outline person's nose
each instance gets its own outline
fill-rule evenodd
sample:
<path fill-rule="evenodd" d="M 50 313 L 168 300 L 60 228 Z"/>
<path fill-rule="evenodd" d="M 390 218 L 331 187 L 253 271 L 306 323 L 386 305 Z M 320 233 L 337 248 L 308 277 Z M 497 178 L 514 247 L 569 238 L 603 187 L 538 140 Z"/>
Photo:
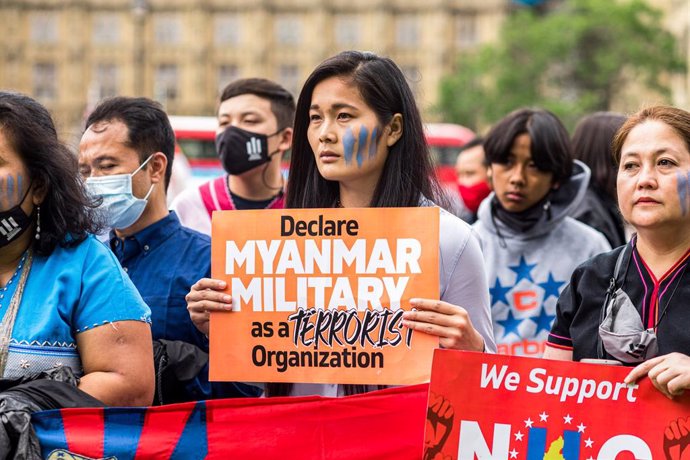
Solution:
<path fill-rule="evenodd" d="M 333 125 L 329 120 L 326 119 L 325 118 L 320 127 L 319 136 L 319 141 L 322 143 L 336 143 L 337 137 Z"/>
<path fill-rule="evenodd" d="M 510 184 L 518 186 L 522 186 L 526 183 L 525 174 L 525 168 L 521 165 L 516 165 L 511 169 L 510 180 Z"/>
<path fill-rule="evenodd" d="M 638 176 L 638 181 L 637 185 L 639 189 L 656 188 L 658 184 L 657 179 L 656 170 L 653 165 L 649 165 L 643 164 L 640 169 L 640 172 Z"/>

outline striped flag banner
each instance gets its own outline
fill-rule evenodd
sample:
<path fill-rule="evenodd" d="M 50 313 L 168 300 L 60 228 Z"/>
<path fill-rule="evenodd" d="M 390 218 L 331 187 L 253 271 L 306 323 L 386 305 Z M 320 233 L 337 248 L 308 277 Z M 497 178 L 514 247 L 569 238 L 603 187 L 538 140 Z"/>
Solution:
<path fill-rule="evenodd" d="M 394 388 L 344 398 L 302 397 L 227 399 L 142 408 L 97 408 L 52 410 L 33 414 L 33 424 L 40 441 L 44 459 L 103 459 L 114 460 L 171 459 L 177 460 L 245 458 L 260 459 L 389 459 L 419 459 L 422 455 L 428 384 Z"/>

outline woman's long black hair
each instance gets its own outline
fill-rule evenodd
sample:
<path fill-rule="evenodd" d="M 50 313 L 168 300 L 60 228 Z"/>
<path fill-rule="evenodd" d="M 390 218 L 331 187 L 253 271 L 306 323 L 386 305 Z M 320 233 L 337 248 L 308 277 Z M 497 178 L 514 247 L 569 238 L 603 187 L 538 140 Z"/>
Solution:
<path fill-rule="evenodd" d="M 338 77 L 350 82 L 358 90 L 366 104 L 376 113 L 380 125 L 385 126 L 390 122 L 395 113 L 402 114 L 403 129 L 401 138 L 390 148 L 383 170 L 372 199 L 370 207 L 416 207 L 424 196 L 438 203 L 443 196 L 435 176 L 421 119 L 413 94 L 401 70 L 392 60 L 369 52 L 345 51 L 322 62 L 306 80 L 297 102 L 287 195 L 287 208 L 321 208 L 332 207 L 339 198 L 339 182 L 324 179 L 318 171 L 314 155 L 308 140 L 309 113 L 313 91 L 317 84 L 331 77 Z"/>
<path fill-rule="evenodd" d="M 57 245 L 73 246 L 84 240 L 89 233 L 95 233 L 100 229 L 95 211 L 97 204 L 87 196 L 78 172 L 76 156 L 60 142 L 52 119 L 46 108 L 30 97 L 17 93 L 0 91 L 0 130 L 22 161 L 27 171 L 31 185 L 35 190 L 43 190 L 46 196 L 41 204 L 40 225 L 41 231 L 39 240 L 31 240 L 36 254 L 45 256 L 50 255 Z"/>

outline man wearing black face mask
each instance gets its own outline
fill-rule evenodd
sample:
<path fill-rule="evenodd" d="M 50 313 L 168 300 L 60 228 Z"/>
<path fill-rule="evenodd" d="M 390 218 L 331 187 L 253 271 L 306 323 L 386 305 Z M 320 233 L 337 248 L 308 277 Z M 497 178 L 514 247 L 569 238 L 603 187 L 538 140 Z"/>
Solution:
<path fill-rule="evenodd" d="M 292 139 L 292 126 L 295 108 L 294 99 L 290 93 L 278 84 L 265 79 L 250 78 L 233 81 L 223 90 L 218 109 L 218 124 L 216 148 L 222 165 L 227 174 L 212 180 L 196 188 L 188 189 L 176 197 L 171 205 L 184 225 L 210 235 L 211 231 L 211 215 L 215 210 L 276 209 L 284 207 L 281 161 L 283 155 L 290 147 Z"/>

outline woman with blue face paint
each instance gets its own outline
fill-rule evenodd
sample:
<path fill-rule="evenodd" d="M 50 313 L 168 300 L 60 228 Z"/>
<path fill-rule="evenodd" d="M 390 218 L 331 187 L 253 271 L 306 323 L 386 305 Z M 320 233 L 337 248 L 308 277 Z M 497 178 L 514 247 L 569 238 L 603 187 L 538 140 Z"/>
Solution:
<path fill-rule="evenodd" d="M 648 374 L 654 385 L 669 397 L 679 394 L 690 387 L 690 336 L 687 329 L 690 319 L 688 300 L 690 296 L 690 145 L 690 113 L 674 107 L 659 106 L 642 110 L 626 120 L 615 136 L 613 144 L 614 157 L 618 166 L 617 183 L 618 203 L 624 219 L 637 231 L 628 244 L 587 261 L 575 270 L 569 285 L 560 296 L 557 307 L 557 317 L 548 340 L 546 358 L 580 361 L 585 358 L 616 360 L 626 365 L 639 365 L 625 380 L 632 382 Z M 620 330 L 619 325 L 627 325 L 626 331 Z"/>
<path fill-rule="evenodd" d="M 434 206 L 441 194 L 434 175 L 420 115 L 412 93 L 402 72 L 392 60 L 370 53 L 347 51 L 328 59 L 319 65 L 306 80 L 297 103 L 287 196 L 287 208 L 372 207 L 403 207 Z M 470 227 L 458 218 L 440 209 L 440 299 L 412 299 L 410 303 L 417 310 L 404 313 L 403 325 L 438 337 L 440 347 L 476 351 L 495 351 L 489 310 L 488 287 L 479 244 Z M 208 331 L 208 311 L 227 310 L 233 301 L 215 290 L 225 287 L 220 281 L 206 279 L 197 283 L 187 297 L 189 312 L 198 328 Z M 375 389 L 364 385 L 267 384 L 267 396 L 316 394 L 338 396 Z"/>
<path fill-rule="evenodd" d="M 153 396 L 153 360 L 149 320 L 150 312 L 110 251 L 89 234 L 99 229 L 94 220 L 95 204 L 86 195 L 78 174 L 75 156 L 59 142 L 53 122 L 47 110 L 31 98 L 16 93 L 0 92 L 0 318 L 0 375 L 7 379 L 31 377 L 57 367 L 69 367 L 74 375 L 80 378 L 79 389 L 109 405 L 149 405 Z"/>

